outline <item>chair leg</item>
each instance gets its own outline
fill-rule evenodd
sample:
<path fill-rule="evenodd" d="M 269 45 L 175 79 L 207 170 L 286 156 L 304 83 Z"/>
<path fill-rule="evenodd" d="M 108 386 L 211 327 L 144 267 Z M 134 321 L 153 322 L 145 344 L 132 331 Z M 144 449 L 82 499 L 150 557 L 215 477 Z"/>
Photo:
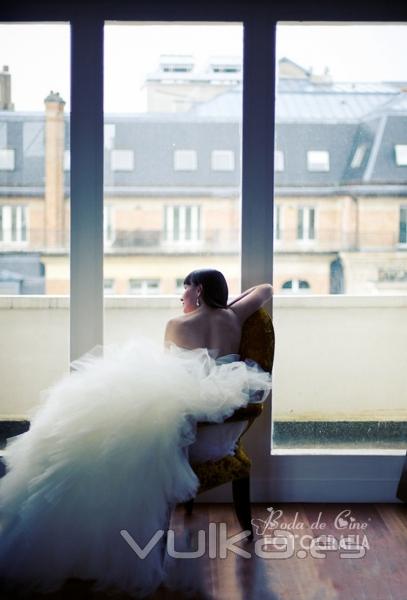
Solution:
<path fill-rule="evenodd" d="M 191 498 L 191 499 L 185 502 L 184 501 L 185 512 L 187 516 L 191 516 L 193 511 L 194 502 L 194 498 Z"/>
<path fill-rule="evenodd" d="M 247 530 L 250 531 L 250 535 L 248 539 L 253 539 L 253 530 L 251 521 L 252 517 L 251 514 L 250 491 L 250 477 L 248 476 L 243 478 L 234 480 L 232 482 L 233 499 L 236 516 L 243 530 Z"/>

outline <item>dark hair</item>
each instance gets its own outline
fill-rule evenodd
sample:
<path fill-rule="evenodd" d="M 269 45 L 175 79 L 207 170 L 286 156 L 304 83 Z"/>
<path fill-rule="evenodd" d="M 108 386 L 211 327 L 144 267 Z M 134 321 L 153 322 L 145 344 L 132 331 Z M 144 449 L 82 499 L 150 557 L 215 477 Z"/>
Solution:
<path fill-rule="evenodd" d="M 228 296 L 228 288 L 226 280 L 224 276 L 220 271 L 213 269 L 199 269 L 193 271 L 186 276 L 184 280 L 184 285 L 202 285 L 202 296 L 205 303 L 209 306 L 215 308 L 226 308 Z"/>

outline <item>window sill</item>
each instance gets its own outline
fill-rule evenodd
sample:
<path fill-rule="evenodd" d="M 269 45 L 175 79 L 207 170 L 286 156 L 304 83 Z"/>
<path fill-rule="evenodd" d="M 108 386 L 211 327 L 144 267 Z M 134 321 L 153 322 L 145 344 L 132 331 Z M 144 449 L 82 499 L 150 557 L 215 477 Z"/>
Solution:
<path fill-rule="evenodd" d="M 300 456 L 298 455 L 317 456 L 335 455 L 342 456 L 352 455 L 361 456 L 402 456 L 406 455 L 407 449 L 371 448 L 373 449 L 355 448 L 350 447 L 348 448 L 294 448 L 273 448 L 271 451 L 271 456 Z"/>

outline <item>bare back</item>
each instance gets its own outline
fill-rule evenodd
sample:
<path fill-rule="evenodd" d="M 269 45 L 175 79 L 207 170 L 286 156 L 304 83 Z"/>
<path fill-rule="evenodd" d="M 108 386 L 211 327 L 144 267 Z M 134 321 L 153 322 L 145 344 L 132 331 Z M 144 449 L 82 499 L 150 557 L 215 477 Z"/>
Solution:
<path fill-rule="evenodd" d="M 246 319 L 271 298 L 273 287 L 269 284 L 260 284 L 244 292 L 225 308 L 212 308 L 204 303 L 197 309 L 170 320 L 167 324 L 165 335 L 165 341 L 166 345 L 173 343 L 186 349 L 205 348 L 218 351 L 219 356 L 239 353 L 242 325 Z"/>
<path fill-rule="evenodd" d="M 238 353 L 239 349 L 241 334 L 241 324 L 239 319 L 235 313 L 230 309 L 209 309 L 202 311 L 196 311 L 192 313 L 178 317 L 169 323 L 169 327 L 173 326 L 166 336 L 178 346 L 189 349 L 202 348 L 217 350 L 220 356 L 232 353 Z"/>

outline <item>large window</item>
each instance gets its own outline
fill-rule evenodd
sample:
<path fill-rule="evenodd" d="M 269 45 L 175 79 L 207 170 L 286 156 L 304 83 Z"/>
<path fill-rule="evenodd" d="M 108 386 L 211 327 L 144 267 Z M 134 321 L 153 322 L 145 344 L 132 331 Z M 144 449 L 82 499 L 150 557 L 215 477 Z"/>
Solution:
<path fill-rule="evenodd" d="M 407 195 L 407 132 L 405 124 L 405 84 L 407 73 L 405 66 L 399 58 L 405 53 L 406 26 L 372 25 L 359 23 L 337 24 L 284 23 L 277 26 L 276 88 L 275 198 L 285 215 L 274 270 L 279 289 L 285 280 L 293 278 L 309 280 L 313 294 L 385 295 L 396 291 L 407 293 L 407 281 L 399 280 L 397 291 L 393 282 L 384 280 L 380 273 L 404 269 L 404 256 L 399 254 L 399 244 L 405 244 L 404 208 L 398 209 Z M 359 47 L 366 48 L 366 53 L 360 53 Z"/>
<path fill-rule="evenodd" d="M 304 241 L 315 240 L 315 209 L 310 207 L 302 207 L 298 209 L 297 216 L 297 239 Z"/>
<path fill-rule="evenodd" d="M 70 93 L 69 78 L 70 32 L 68 24 L 4 24 L 0 24 L 0 49 L 3 67 L 0 73 L 0 280 L 12 277 L 20 281 L 19 294 L 69 294 L 69 235 L 70 227 L 69 174 L 70 120 L 69 109 Z M 24 254 L 15 252 L 23 250 Z"/>
<path fill-rule="evenodd" d="M 107 23 L 104 28 L 105 47 L 104 96 L 104 218 L 105 235 L 104 278 L 116 282 L 109 293 L 147 295 L 180 293 L 180 287 L 175 283 L 193 269 L 207 266 L 216 268 L 225 273 L 233 295 L 240 291 L 241 156 L 243 27 L 239 24 L 145 24 Z M 130 71 L 123 69 L 130 57 L 132 66 Z"/>
<path fill-rule="evenodd" d="M 275 306 L 274 315 L 290 339 L 289 363 L 293 359 L 297 367 L 286 369 L 280 362 L 275 380 L 273 434 L 274 447 L 404 448 L 407 414 L 405 404 L 406 390 L 404 377 L 393 369 L 404 352 L 405 340 L 390 325 L 390 296 L 407 296 L 407 273 L 405 249 L 407 242 L 407 153 L 407 131 L 405 125 L 405 85 L 407 68 L 399 59 L 407 50 L 407 26 L 321 23 L 317 25 L 304 23 L 278 24 L 277 34 L 275 217 L 274 287 L 282 294 L 299 297 L 297 311 L 290 313 L 287 305 Z M 380 351 L 389 335 L 394 353 L 389 360 Z M 392 318 L 403 320 L 403 313 L 395 311 Z M 282 170 L 281 151 L 285 159 Z"/>
<path fill-rule="evenodd" d="M 168 242 L 195 243 L 200 241 L 201 237 L 201 207 L 196 205 L 188 206 L 182 205 L 180 206 L 166 206 L 164 220 L 164 239 Z"/>
<path fill-rule="evenodd" d="M 23 243 L 27 241 L 27 212 L 25 206 L 17 205 L 0 205 L 0 242 L 9 243 Z"/>
<path fill-rule="evenodd" d="M 0 415 L 25 415 L 40 399 L 40 392 L 53 384 L 55 380 L 69 369 L 69 319 L 68 298 L 70 290 L 69 240 L 70 230 L 70 179 L 67 161 L 70 145 L 70 29 L 69 23 L 0 23 L 0 297 L 1 345 L 0 378 L 2 391 L 0 395 Z"/>
<path fill-rule="evenodd" d="M 405 249 L 400 247 L 400 204 L 404 206 L 405 166 L 403 162 L 404 130 L 392 119 L 402 112 L 403 96 L 398 96 L 397 81 L 407 81 L 397 70 L 405 53 L 405 27 L 340 27 L 341 37 L 327 52 L 336 35 L 330 25 L 324 27 L 324 45 L 306 23 L 285 26 L 297 49 L 281 44 L 282 25 L 278 27 L 277 57 L 283 62 L 293 81 L 278 81 L 276 139 L 284 160 L 276 159 L 275 196 L 281 208 L 281 237 L 274 256 L 274 288 L 277 293 L 287 281 L 299 297 L 308 288 L 308 298 L 275 296 L 274 315 L 277 337 L 273 392 L 274 455 L 283 447 L 284 457 L 270 456 L 269 419 L 259 419 L 257 439 L 249 446 L 265 476 L 255 483 L 254 501 L 268 497 L 284 500 L 322 499 L 393 500 L 398 457 L 347 457 L 350 440 L 363 448 L 370 443 L 360 431 L 390 432 L 403 448 L 400 424 L 405 423 L 405 384 L 402 375 L 404 299 L 388 296 L 396 280 L 387 274 L 397 273 L 397 294 L 405 295 L 404 269 Z M 236 105 L 241 106 L 241 56 L 213 63 L 209 70 L 236 83 L 225 107 L 217 100 L 195 103 L 193 95 L 179 94 L 180 78 L 189 76 L 194 63 L 190 58 L 180 65 L 179 55 L 191 55 L 201 24 L 176 30 L 177 46 L 161 48 L 162 25 L 105 24 L 105 137 L 102 143 L 100 122 L 102 37 L 98 20 L 82 19 L 80 8 L 72 25 L 73 55 L 72 174 L 69 170 L 70 127 L 65 130 L 65 190 L 72 175 L 72 214 L 78 217 L 71 229 L 77 241 L 72 249 L 71 354 L 74 359 L 97 343 L 127 338 L 145 327 L 150 335 L 162 336 L 162 323 L 180 307 L 167 298 L 164 309 L 160 298 L 108 298 L 107 303 L 116 317 L 105 319 L 105 340 L 100 312 L 103 275 L 101 269 L 102 212 L 99 200 L 103 178 L 100 150 L 104 144 L 105 205 L 114 207 L 113 236 L 105 236 L 104 284 L 107 293 L 128 295 L 132 287 L 145 289 L 139 296 L 154 294 L 157 280 L 162 294 L 180 293 L 184 274 L 199 263 L 219 265 L 233 283 L 232 293 L 239 290 L 240 270 L 239 237 L 242 241 L 242 271 L 246 286 L 271 277 L 272 180 L 274 84 L 269 74 L 273 72 L 274 33 L 272 23 L 253 13 L 245 26 L 245 67 L 254 77 L 245 78 L 245 96 L 243 157 L 233 132 L 242 130 L 233 124 Z M 34 311 L 8 310 L 17 300 L 0 297 L 10 331 L 25 331 L 24 335 L 2 335 L 4 354 L 18 358 L 1 370 L 4 389 L 13 390 L 12 402 L 1 410 L 24 412 L 25 404 L 16 405 L 16 397 L 32 400 L 38 389 L 44 389 L 66 365 L 67 335 L 54 333 L 67 331 L 68 305 L 64 298 L 51 298 L 44 313 L 47 297 L 38 302 L 40 336 L 26 325 Z M 168 249 L 164 243 L 164 206 L 201 205 L 202 248 Z M 43 253 L 43 237 L 36 247 L 40 258 L 38 272 L 54 293 L 67 293 L 66 249 L 59 247 Z M 10 181 L 21 168 L 21 156 L 11 143 L 6 117 L 19 110 L 16 87 L 13 102 L 1 110 L 0 145 L 4 169 L 0 169 L 0 182 Z M 213 114 L 219 135 L 214 146 L 200 149 L 191 133 L 174 141 L 161 117 L 166 111 L 169 123 L 182 127 L 191 124 L 192 114 L 207 130 Z M 32 179 L 28 183 L 25 198 L 3 196 L 1 204 L 26 206 L 27 239 L 32 245 L 34 231 L 45 231 L 43 214 L 31 208 L 40 193 Z M 19 137 L 33 166 L 43 144 L 34 124 L 43 108 L 30 112 L 28 125 Z M 298 208 L 314 206 L 317 214 L 314 244 L 300 244 L 297 238 Z M 17 40 L 14 30 L 11 38 L 0 37 L 3 62 L 10 62 L 3 49 L 15 43 L 27 73 L 27 61 L 42 44 L 34 41 L 27 56 L 27 34 Z M 158 61 L 177 85 L 176 94 L 157 94 L 154 78 L 143 88 L 147 73 L 155 73 Z M 354 70 L 361 55 L 368 57 L 363 70 L 370 91 L 351 107 L 344 93 L 361 91 Z M 67 104 L 70 94 L 55 78 L 70 71 L 65 60 L 57 60 L 58 68 L 40 96 L 40 103 L 54 89 Z M 176 149 L 196 149 L 198 158 L 196 171 L 175 171 L 173 159 Z M 224 53 L 240 54 L 242 26 L 231 24 L 218 37 L 225 42 Z M 50 69 L 46 59 L 57 56 L 56 47 L 66 39 L 60 34 L 46 43 L 48 54 L 35 60 L 36 81 Z M 233 150 L 235 171 L 218 171 L 211 166 L 211 150 Z M 112 170 L 111 150 L 134 151 L 134 170 Z M 329 152 L 329 171 L 307 169 L 307 150 Z M 344 432 L 353 434 L 341 457 L 312 456 L 316 448 L 343 444 Z M 159 138 L 141 129 L 157 118 L 160 137 L 168 141 L 168 153 L 155 146 L 152 156 L 143 151 Z M 140 77 L 133 78 L 150 42 L 159 51 Z M 27 357 L 32 357 L 35 380 L 24 383 L 17 374 L 27 370 Z M 242 231 L 239 212 L 230 207 L 240 194 L 240 176 L 243 184 Z M 334 80 L 341 83 L 327 113 L 323 110 Z M 301 87 L 295 102 L 281 101 L 290 88 Z M 324 71 L 337 55 L 345 70 Z M 112 19 L 109 8 L 94 9 L 98 18 Z M 210 171 L 213 185 L 206 189 L 204 179 L 191 180 Z M 300 457 L 287 456 L 286 447 L 298 444 Z M 129 127 L 128 117 L 138 115 L 136 136 Z M 167 195 L 163 173 L 173 180 L 172 195 Z M 235 30 L 239 32 L 238 49 L 227 35 Z M 385 171 L 377 170 L 383 163 L 380 140 L 385 144 Z M 6 284 L 10 290 L 19 287 L 19 276 Z M 341 132 L 356 129 L 356 137 L 342 138 Z M 9 252 L 14 266 L 24 253 Z M 228 228 L 220 228 L 220 210 L 226 218 Z M 205 31 L 205 48 L 216 39 Z M 365 35 L 369 30 L 375 44 L 368 46 Z M 332 110 L 343 111 L 339 125 Z M 366 122 L 355 107 L 366 109 Z M 330 135 L 319 120 L 326 117 Z M 64 287 L 55 285 L 63 272 Z M 26 98 L 36 97 L 34 84 Z M 50 371 L 46 377 L 40 375 L 43 365 Z M 219 127 L 224 117 L 231 129 Z M 398 134 L 388 140 L 389 127 Z M 387 72 L 375 81 L 384 64 Z M 157 9 L 157 18 L 170 18 Z M 376 185 L 391 183 L 379 192 Z M 334 14 L 342 18 L 339 3 Z M 306 57 L 314 49 L 318 58 Z M 82 59 L 93 51 L 90 62 Z M 391 117 L 381 110 L 393 109 Z M 152 115 L 146 111 L 148 97 Z M 386 198 L 385 211 L 379 202 Z"/>

